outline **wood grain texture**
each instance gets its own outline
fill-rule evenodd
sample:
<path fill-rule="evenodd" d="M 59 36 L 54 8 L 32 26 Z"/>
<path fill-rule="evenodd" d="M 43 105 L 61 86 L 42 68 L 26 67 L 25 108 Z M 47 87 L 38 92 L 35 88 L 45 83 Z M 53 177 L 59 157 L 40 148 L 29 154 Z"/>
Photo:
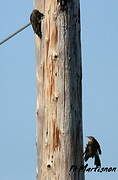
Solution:
<path fill-rule="evenodd" d="M 36 55 L 37 61 L 36 66 L 37 88 L 37 147 L 37 163 L 38 169 L 37 180 L 67 180 L 71 179 L 76 180 L 84 180 L 84 173 L 75 173 L 69 176 L 69 171 L 70 167 L 74 164 L 79 167 L 82 163 L 83 142 L 82 125 L 82 75 L 81 54 L 80 31 L 80 9 L 79 0 L 73 0 L 68 2 L 67 5 L 66 10 L 62 11 L 60 7 L 60 3 L 55 0 L 36 0 L 36 8 L 46 16 L 42 23 L 42 39 L 40 40 L 37 36 L 35 37 L 36 47 Z"/>

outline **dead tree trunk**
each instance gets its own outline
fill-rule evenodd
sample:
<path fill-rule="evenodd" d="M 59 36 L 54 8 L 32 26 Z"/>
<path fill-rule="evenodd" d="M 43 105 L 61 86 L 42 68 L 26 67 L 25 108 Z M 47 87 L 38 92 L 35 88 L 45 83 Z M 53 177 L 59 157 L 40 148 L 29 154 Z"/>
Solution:
<path fill-rule="evenodd" d="M 80 31 L 80 7 L 79 0 L 36 0 L 36 8 L 46 16 L 42 22 L 42 40 L 37 35 L 35 39 L 36 45 L 36 54 L 37 62 L 36 66 L 37 84 L 37 160 L 38 168 L 37 180 L 67 180 L 71 179 L 76 180 L 84 180 L 84 173 L 78 173 L 76 172 L 70 175 L 69 174 L 70 167 L 75 164 L 79 168 L 82 163 L 83 142 L 82 125 L 82 75 L 81 54 Z"/>

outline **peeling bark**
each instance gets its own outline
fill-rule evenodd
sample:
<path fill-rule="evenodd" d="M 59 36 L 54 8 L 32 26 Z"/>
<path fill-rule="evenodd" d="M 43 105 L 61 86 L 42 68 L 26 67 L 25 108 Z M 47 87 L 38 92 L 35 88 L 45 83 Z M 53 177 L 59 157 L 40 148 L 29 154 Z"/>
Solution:
<path fill-rule="evenodd" d="M 78 167 L 82 165 L 83 142 L 82 125 L 82 75 L 81 54 L 80 31 L 80 9 L 79 0 L 73 0 L 66 4 L 66 10 L 61 12 L 60 7 L 60 1 L 56 0 L 36 0 L 36 7 L 39 11 L 45 15 L 45 19 L 42 22 L 42 40 L 35 36 L 37 63 L 36 67 L 37 85 L 37 152 L 37 159 L 38 171 L 37 180 L 66 180 L 70 179 L 77 180 L 84 180 L 84 173 L 75 173 L 69 176 L 69 171 L 72 164 L 77 165 Z"/>

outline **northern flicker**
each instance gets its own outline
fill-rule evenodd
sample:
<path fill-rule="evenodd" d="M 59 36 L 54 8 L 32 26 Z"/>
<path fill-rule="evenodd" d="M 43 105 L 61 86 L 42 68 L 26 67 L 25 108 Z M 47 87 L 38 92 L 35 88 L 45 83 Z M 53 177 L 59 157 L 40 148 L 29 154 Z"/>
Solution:
<path fill-rule="evenodd" d="M 84 154 L 83 152 L 85 162 L 90 158 L 94 158 L 94 165 L 96 165 L 96 167 L 100 167 L 101 166 L 101 162 L 99 156 L 100 153 L 101 155 L 101 149 L 99 144 L 97 140 L 92 136 L 87 136 L 88 138 L 88 144 L 86 146 Z"/>
<path fill-rule="evenodd" d="M 30 21 L 33 29 L 36 34 L 41 38 L 42 38 L 41 25 L 41 21 L 43 18 L 45 16 L 36 9 L 34 9 L 31 14 L 30 17 Z"/>

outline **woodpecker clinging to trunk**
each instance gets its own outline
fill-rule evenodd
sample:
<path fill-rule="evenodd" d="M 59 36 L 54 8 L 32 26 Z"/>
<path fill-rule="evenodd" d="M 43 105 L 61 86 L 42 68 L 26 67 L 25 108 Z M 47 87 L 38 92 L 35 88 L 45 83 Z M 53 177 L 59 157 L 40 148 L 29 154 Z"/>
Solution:
<path fill-rule="evenodd" d="M 94 158 L 94 165 L 96 165 L 96 167 L 100 167 L 101 166 L 100 157 L 99 159 L 99 154 L 101 154 L 101 151 L 100 146 L 98 142 L 95 138 L 91 136 L 87 136 L 88 138 L 88 143 L 86 147 L 85 151 L 83 155 L 84 155 L 84 158 L 85 162 L 90 158 Z"/>
<path fill-rule="evenodd" d="M 31 14 L 30 17 L 30 21 L 32 25 L 32 27 L 35 33 L 41 38 L 42 38 L 41 25 L 41 21 L 43 18 L 45 16 L 36 9 L 34 9 Z"/>

